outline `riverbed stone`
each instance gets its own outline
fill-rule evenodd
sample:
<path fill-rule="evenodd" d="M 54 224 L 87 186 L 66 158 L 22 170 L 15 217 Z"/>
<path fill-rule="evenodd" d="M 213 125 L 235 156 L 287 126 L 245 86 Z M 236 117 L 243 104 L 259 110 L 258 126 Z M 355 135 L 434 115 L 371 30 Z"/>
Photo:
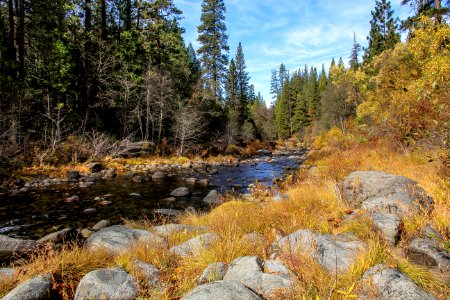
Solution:
<path fill-rule="evenodd" d="M 360 290 L 358 297 L 360 299 L 373 299 L 396 300 L 431 300 L 438 299 L 433 296 L 422 289 L 409 278 L 398 270 L 380 264 L 373 267 L 366 271 L 359 283 Z"/>
<path fill-rule="evenodd" d="M 181 300 L 212 300 L 210 299 L 219 300 L 262 300 L 262 298 L 243 285 L 235 281 L 224 281 L 216 281 L 203 285 L 201 285 L 191 291 L 182 297 Z"/>
<path fill-rule="evenodd" d="M 409 256 L 410 261 L 422 265 L 432 267 L 438 267 L 439 271 L 444 273 L 450 273 L 450 254 L 445 250 L 440 248 L 438 243 L 431 239 L 426 239 L 418 238 L 413 240 L 410 244 L 408 248 Z"/>
<path fill-rule="evenodd" d="M 75 202 L 79 201 L 80 198 L 78 197 L 80 196 L 74 195 L 66 198 L 65 198 L 64 202 L 69 203 Z"/>
<path fill-rule="evenodd" d="M 82 237 L 82 238 L 86 239 L 90 237 L 94 232 L 95 234 L 95 231 L 88 228 L 83 228 L 80 233 Z"/>
<path fill-rule="evenodd" d="M 67 228 L 50 234 L 43 237 L 36 241 L 39 243 L 44 244 L 48 243 L 53 244 L 54 244 L 66 242 L 71 242 L 77 239 L 79 235 L 78 234 L 77 230 L 71 228 Z"/>
<path fill-rule="evenodd" d="M 227 268 L 227 264 L 226 264 L 222 262 L 219 262 L 208 265 L 205 269 L 202 274 L 199 278 L 198 282 L 199 284 L 203 284 L 219 280 L 222 280 L 226 272 Z"/>
<path fill-rule="evenodd" d="M 307 229 L 303 229 L 295 232 L 279 240 L 271 245 L 271 250 L 272 254 L 280 253 L 291 253 L 297 251 L 314 259 L 326 269 L 331 274 L 346 272 L 356 260 L 359 255 L 366 249 L 366 244 L 360 241 L 350 234 L 328 235 L 321 235 Z"/>
<path fill-rule="evenodd" d="M 0 235 L 0 260 L 9 258 L 17 254 L 19 255 L 29 253 L 37 250 L 37 243 L 32 240 L 26 240 L 11 238 L 5 235 Z"/>
<path fill-rule="evenodd" d="M 156 214 L 162 215 L 168 217 L 174 217 L 179 215 L 183 213 L 181 212 L 183 211 L 175 209 L 171 209 L 159 208 L 161 209 L 156 209 L 153 211 L 155 215 Z"/>
<path fill-rule="evenodd" d="M 362 208 L 370 212 L 380 212 L 397 214 L 400 218 L 421 212 L 427 212 L 432 209 L 433 201 L 416 182 L 406 177 L 375 171 L 358 171 L 350 174 L 340 183 L 343 199 L 353 208 Z"/>
<path fill-rule="evenodd" d="M 112 300 L 115 299 L 119 300 L 136 299 L 138 291 L 135 283 L 131 276 L 122 268 L 117 268 L 99 269 L 86 274 L 81 280 L 76 290 L 74 300 L 95 299 L 108 299 Z"/>
<path fill-rule="evenodd" d="M 205 187 L 209 185 L 209 180 L 205 178 L 198 180 L 198 184 L 202 186 L 206 186 Z"/>
<path fill-rule="evenodd" d="M 190 192 L 188 188 L 186 187 L 179 187 L 171 192 L 170 195 L 174 197 L 185 197 L 190 195 Z"/>
<path fill-rule="evenodd" d="M 272 152 L 270 150 L 264 149 L 259 149 L 261 150 L 257 150 L 256 153 L 257 155 L 264 156 L 272 156 Z"/>
<path fill-rule="evenodd" d="M 217 241 L 219 237 L 215 234 L 211 233 L 206 233 L 191 239 L 179 245 L 172 247 L 170 250 L 171 253 L 182 257 L 195 257 L 199 255 L 203 251 L 208 249 Z"/>
<path fill-rule="evenodd" d="M 141 183 L 143 182 L 143 178 L 141 176 L 137 175 L 136 175 L 132 177 L 132 181 L 136 183 Z"/>
<path fill-rule="evenodd" d="M 103 167 L 101 163 L 97 162 L 93 162 L 87 165 L 89 169 L 90 173 L 97 173 L 102 171 Z"/>
<path fill-rule="evenodd" d="M 110 221 L 108 220 L 102 220 L 98 222 L 93 226 L 92 227 L 93 230 L 97 231 L 107 227 L 110 226 Z"/>
<path fill-rule="evenodd" d="M 167 243 L 162 238 L 157 235 L 145 230 L 133 229 L 120 225 L 115 225 L 100 230 L 94 233 L 86 240 L 85 245 L 86 249 L 91 250 L 102 248 L 107 250 L 111 254 L 117 254 L 128 250 L 135 244 L 139 242 L 145 243 L 150 247 L 166 247 Z"/>
<path fill-rule="evenodd" d="M 203 200 L 205 202 L 209 204 L 212 204 L 217 205 L 222 203 L 222 198 L 220 194 L 215 190 L 211 190 Z"/>
<path fill-rule="evenodd" d="M 161 236 L 166 237 L 170 236 L 174 234 L 182 233 L 186 234 L 199 233 L 203 233 L 207 231 L 207 228 L 203 226 L 196 226 L 181 224 L 167 224 L 163 225 L 152 227 L 152 231 L 157 234 Z"/>
<path fill-rule="evenodd" d="M 392 245 L 396 245 L 400 239 L 402 226 L 403 224 L 401 220 L 397 215 L 388 213 L 383 213 L 377 212 L 371 214 L 372 221 L 375 228 L 380 232 L 381 232 L 382 236 L 386 241 Z"/>
<path fill-rule="evenodd" d="M 71 170 L 73 171 L 69 171 L 68 174 L 68 178 L 71 180 L 75 180 L 79 178 L 80 178 L 80 172 L 75 170 Z"/>
<path fill-rule="evenodd" d="M 187 183 L 191 185 L 195 185 L 197 181 L 198 180 L 194 177 L 188 177 L 190 178 L 186 178 L 185 181 Z"/>
<path fill-rule="evenodd" d="M 96 208 L 87 208 L 83 210 L 83 213 L 88 214 L 94 214 L 98 211 L 97 210 Z"/>
<path fill-rule="evenodd" d="M 166 177 L 164 173 L 160 171 L 155 172 L 152 176 L 153 181 L 154 180 L 158 180 L 163 179 Z"/>
<path fill-rule="evenodd" d="M 263 273 L 263 263 L 257 256 L 247 256 L 235 259 L 230 265 L 224 277 L 223 281 L 236 281 L 242 284 L 258 294 L 264 297 L 264 299 L 283 299 L 289 297 L 293 291 L 294 281 L 287 277 L 274 274 Z"/>
<path fill-rule="evenodd" d="M 27 281 L 22 283 L 15 288 L 5 296 L 1 299 L 4 300 L 39 300 L 50 299 L 51 294 L 52 282 L 50 273 L 45 275 L 34 277 Z"/>

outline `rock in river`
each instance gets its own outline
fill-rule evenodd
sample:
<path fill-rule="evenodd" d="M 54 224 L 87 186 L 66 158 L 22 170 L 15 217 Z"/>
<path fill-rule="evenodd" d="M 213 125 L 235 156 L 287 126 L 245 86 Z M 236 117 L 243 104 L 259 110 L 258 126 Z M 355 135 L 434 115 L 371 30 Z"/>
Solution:
<path fill-rule="evenodd" d="M 209 204 L 221 204 L 222 202 L 221 195 L 215 190 L 211 190 L 203 200 L 205 202 Z"/>
<path fill-rule="evenodd" d="M 190 192 L 188 188 L 186 187 L 180 187 L 172 191 L 170 195 L 174 197 L 185 197 L 190 195 Z"/>

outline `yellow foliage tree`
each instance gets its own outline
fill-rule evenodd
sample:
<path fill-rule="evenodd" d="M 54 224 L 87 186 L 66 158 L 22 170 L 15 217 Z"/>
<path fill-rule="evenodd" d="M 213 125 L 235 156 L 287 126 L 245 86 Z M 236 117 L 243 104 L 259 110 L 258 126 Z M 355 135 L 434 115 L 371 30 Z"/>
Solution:
<path fill-rule="evenodd" d="M 399 44 L 392 50 L 385 51 L 373 60 L 373 66 L 379 73 L 371 79 L 375 87 L 367 93 L 367 100 L 359 106 L 357 112 L 358 117 L 366 122 L 375 126 L 380 134 L 388 134 L 402 141 L 419 142 L 424 142 L 435 145 L 448 143 L 449 125 L 450 81 L 450 28 L 447 24 L 437 25 L 429 18 L 422 18 L 419 27 L 415 30 L 411 39 L 406 43 Z"/>

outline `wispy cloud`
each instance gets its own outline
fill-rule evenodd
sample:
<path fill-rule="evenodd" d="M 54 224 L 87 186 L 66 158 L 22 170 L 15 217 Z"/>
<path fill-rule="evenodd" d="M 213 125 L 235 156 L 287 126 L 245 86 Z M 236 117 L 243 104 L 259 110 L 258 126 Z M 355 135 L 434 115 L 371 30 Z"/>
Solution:
<path fill-rule="evenodd" d="M 239 42 L 242 42 L 246 63 L 256 89 L 260 91 L 268 102 L 271 98 L 269 93 L 270 85 L 271 69 L 278 68 L 282 62 L 290 69 L 302 68 L 306 64 L 320 68 L 323 62 L 328 67 L 332 57 L 336 59 L 342 56 L 346 63 L 352 46 L 354 32 L 359 43 L 364 45 L 370 28 L 371 10 L 374 9 L 375 1 L 361 0 L 261 0 L 257 1 L 225 0 L 227 8 L 226 19 L 229 37 L 229 43 L 231 51 L 230 56 L 234 56 L 235 50 Z M 185 38 L 186 42 L 193 42 L 194 47 L 198 47 L 197 39 L 197 27 L 200 23 L 201 7 L 202 0 L 174 0 L 175 5 L 184 11 L 184 18 L 181 22 L 182 26 L 186 28 Z M 400 18 L 405 19 L 409 12 L 409 8 L 400 6 L 401 0 L 391 0 L 392 6 Z"/>

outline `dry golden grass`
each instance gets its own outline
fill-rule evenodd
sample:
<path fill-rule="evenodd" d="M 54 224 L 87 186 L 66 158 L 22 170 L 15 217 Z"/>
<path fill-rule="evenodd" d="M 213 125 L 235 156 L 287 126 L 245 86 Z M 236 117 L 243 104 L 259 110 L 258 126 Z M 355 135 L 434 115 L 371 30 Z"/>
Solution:
<path fill-rule="evenodd" d="M 430 216 L 423 214 L 404 220 L 405 232 L 403 239 L 408 240 L 419 234 L 418 230 L 425 224 L 430 224 L 444 236 L 447 242 L 450 217 L 450 208 L 448 171 L 441 161 L 442 153 L 398 150 L 387 141 L 375 141 L 369 145 L 347 142 L 312 152 L 306 164 L 319 167 L 313 174 L 304 169 L 291 179 L 285 190 L 289 196 L 289 200 L 280 202 L 264 201 L 245 201 L 233 199 L 205 214 L 185 214 L 178 219 L 180 223 L 207 227 L 219 236 L 218 243 L 195 258 L 186 259 L 174 257 L 167 249 L 152 249 L 144 245 L 137 245 L 128 253 L 112 260 L 103 252 L 89 253 L 77 248 L 39 254 L 28 263 L 23 265 L 21 273 L 14 282 L 0 282 L 0 296 L 19 282 L 36 274 L 53 273 L 57 287 L 64 298 L 70 298 L 79 279 L 86 273 L 96 268 L 115 265 L 120 265 L 139 278 L 131 262 L 136 258 L 161 268 L 161 278 L 166 288 L 160 293 L 141 285 L 140 296 L 150 299 L 176 299 L 196 286 L 198 277 L 208 264 L 219 261 L 229 263 L 239 256 L 257 255 L 264 259 L 268 258 L 270 245 L 275 239 L 274 231 L 281 231 L 288 234 L 300 229 L 309 229 L 320 233 L 335 234 L 350 232 L 366 243 L 368 248 L 346 274 L 335 276 L 328 274 L 319 264 L 309 257 L 299 254 L 282 256 L 283 260 L 297 278 L 299 283 L 295 291 L 294 299 L 338 299 L 353 298 L 357 293 L 357 283 L 368 268 L 380 263 L 398 268 L 425 289 L 442 299 L 450 293 L 449 287 L 428 271 L 411 263 L 404 257 L 384 243 L 373 229 L 372 224 L 366 214 L 362 213 L 347 220 L 348 208 L 341 200 L 336 188 L 336 183 L 351 172 L 358 170 L 378 170 L 405 176 L 416 180 L 435 201 L 435 207 Z M 253 232 L 261 234 L 267 239 L 265 245 L 258 247 L 242 240 L 243 235 Z M 195 234 L 178 233 L 167 239 L 170 247 L 192 238 Z M 128 226 L 150 230 L 154 223 L 149 220 L 126 221 Z"/>

